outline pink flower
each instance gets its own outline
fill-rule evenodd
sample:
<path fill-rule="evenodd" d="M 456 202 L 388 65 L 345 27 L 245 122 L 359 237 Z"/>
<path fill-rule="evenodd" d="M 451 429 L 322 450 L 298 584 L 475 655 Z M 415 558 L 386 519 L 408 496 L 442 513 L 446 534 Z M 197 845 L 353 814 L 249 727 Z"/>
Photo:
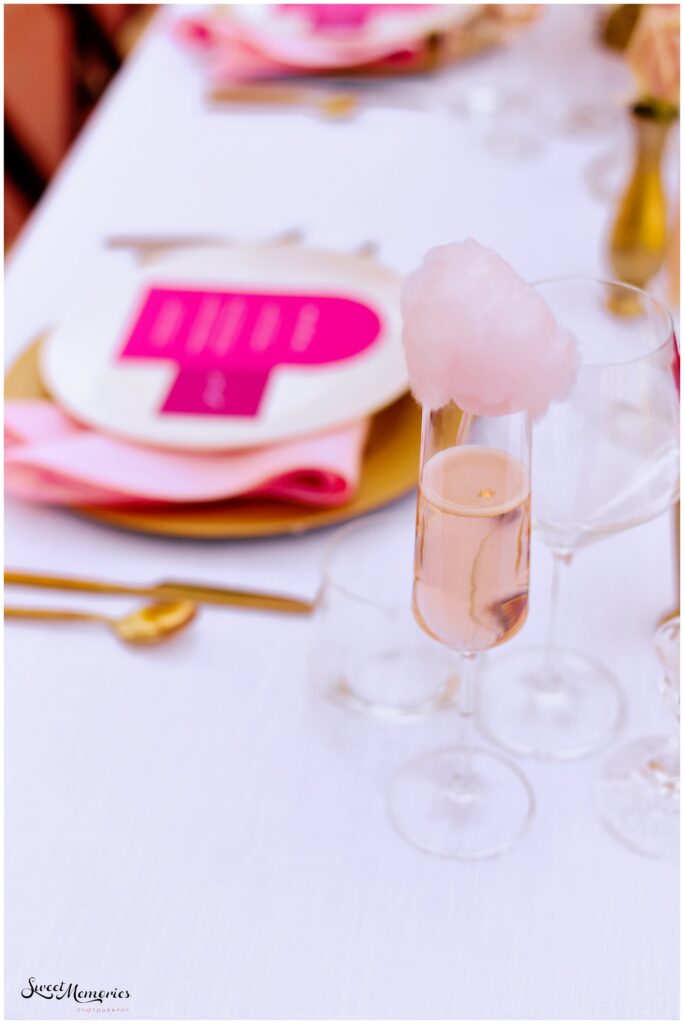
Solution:
<path fill-rule="evenodd" d="M 626 59 L 636 78 L 641 93 L 647 98 L 679 106 L 680 72 L 680 14 L 678 5 L 644 5 L 626 51 Z"/>

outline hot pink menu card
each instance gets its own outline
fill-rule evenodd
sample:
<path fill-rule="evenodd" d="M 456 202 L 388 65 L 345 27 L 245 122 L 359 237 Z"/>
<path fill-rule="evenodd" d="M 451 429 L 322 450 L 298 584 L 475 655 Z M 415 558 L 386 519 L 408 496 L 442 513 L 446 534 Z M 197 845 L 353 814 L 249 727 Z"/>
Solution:
<path fill-rule="evenodd" d="M 376 311 L 356 299 L 325 295 L 289 294 L 154 286 L 146 294 L 131 331 L 117 359 L 121 360 L 160 360 L 176 364 L 177 373 L 159 411 L 163 414 L 257 417 L 262 409 L 267 387 L 274 371 L 281 366 L 311 367 L 350 360 L 378 342 L 382 323 Z"/>

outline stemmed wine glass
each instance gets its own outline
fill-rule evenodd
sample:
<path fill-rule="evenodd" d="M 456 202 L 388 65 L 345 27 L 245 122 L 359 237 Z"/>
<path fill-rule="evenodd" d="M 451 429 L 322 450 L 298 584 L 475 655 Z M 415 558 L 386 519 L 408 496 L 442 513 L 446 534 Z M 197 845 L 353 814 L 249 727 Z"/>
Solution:
<path fill-rule="evenodd" d="M 679 733 L 680 678 L 679 674 L 680 620 L 678 615 L 660 625 L 655 636 L 656 650 L 662 668 L 661 690 L 671 708 L 674 725 L 670 735 L 642 738 L 627 745 L 612 756 L 597 789 L 599 808 L 604 821 L 614 835 L 637 852 L 653 856 L 676 856 L 679 845 L 679 796 L 680 792 Z"/>
<path fill-rule="evenodd" d="M 530 524 L 530 423 L 526 413 L 477 418 L 463 413 L 452 403 L 436 411 L 424 410 L 423 417 L 412 609 L 418 624 L 431 636 L 461 655 L 460 681 L 457 694 L 458 706 L 468 733 L 474 709 L 478 654 L 508 640 L 520 630 L 527 616 Z M 499 754 L 471 746 L 469 735 L 456 747 L 436 751 L 399 770 L 390 790 L 390 817 L 399 834 L 426 852 L 449 858 L 477 859 L 501 853 L 515 841 L 530 819 L 534 804 L 531 788 L 522 773 Z"/>
<path fill-rule="evenodd" d="M 655 299 L 629 285 L 578 277 L 544 281 L 535 286 L 562 325 L 576 335 L 581 362 L 573 389 L 564 402 L 555 403 L 535 428 L 533 480 L 535 530 L 551 550 L 554 564 L 546 645 L 542 648 L 518 650 L 491 662 L 479 696 L 478 721 L 483 732 L 505 749 L 518 753 L 558 759 L 578 758 L 600 747 L 615 733 L 623 715 L 623 698 L 615 677 L 603 664 L 584 654 L 558 645 L 560 579 L 578 551 L 608 535 L 650 520 L 674 504 L 679 494 L 678 399 L 678 356 L 671 316 Z"/>

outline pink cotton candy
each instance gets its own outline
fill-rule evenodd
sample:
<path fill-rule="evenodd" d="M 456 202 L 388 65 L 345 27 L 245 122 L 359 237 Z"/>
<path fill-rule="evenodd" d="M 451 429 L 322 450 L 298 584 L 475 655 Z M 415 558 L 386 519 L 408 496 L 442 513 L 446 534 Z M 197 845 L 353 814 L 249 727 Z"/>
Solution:
<path fill-rule="evenodd" d="M 429 250 L 420 268 L 405 280 L 402 294 L 403 340 L 412 392 L 420 404 L 434 410 L 452 401 L 473 415 L 502 415 L 527 409 L 535 419 L 543 414 L 552 400 L 564 398 L 572 387 L 578 364 L 576 339 L 560 326 L 541 296 L 500 256 L 471 239 Z"/>

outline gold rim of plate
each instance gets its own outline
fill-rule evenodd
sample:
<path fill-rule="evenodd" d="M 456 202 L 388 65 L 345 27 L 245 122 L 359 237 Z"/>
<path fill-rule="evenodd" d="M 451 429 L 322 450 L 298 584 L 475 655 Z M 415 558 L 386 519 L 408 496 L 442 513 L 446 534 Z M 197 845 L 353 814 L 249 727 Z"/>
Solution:
<path fill-rule="evenodd" d="M 373 511 L 401 497 L 417 486 L 421 419 L 420 407 L 407 394 L 373 416 L 362 464 L 360 484 L 354 499 L 343 506 L 323 509 L 256 499 L 233 499 L 229 501 L 148 509 L 79 506 L 69 509 L 100 523 L 132 531 L 165 536 L 204 539 L 234 539 L 300 533 L 344 522 Z M 38 356 L 41 341 L 40 337 L 23 351 L 7 372 L 5 379 L 5 399 L 45 399 L 50 397 L 40 378 Z"/>

